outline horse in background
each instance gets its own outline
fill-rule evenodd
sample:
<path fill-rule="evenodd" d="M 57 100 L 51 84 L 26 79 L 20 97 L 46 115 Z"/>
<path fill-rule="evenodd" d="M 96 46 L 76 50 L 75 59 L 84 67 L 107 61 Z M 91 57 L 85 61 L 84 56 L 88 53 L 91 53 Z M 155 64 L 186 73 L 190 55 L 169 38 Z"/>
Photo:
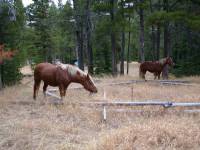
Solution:
<path fill-rule="evenodd" d="M 139 71 L 139 73 L 140 77 L 146 80 L 145 77 L 146 72 L 148 71 L 154 74 L 154 78 L 155 80 L 157 76 L 159 80 L 160 79 L 160 75 L 164 67 L 167 65 L 173 66 L 174 65 L 173 61 L 171 57 L 167 57 L 162 59 L 161 59 L 158 61 L 146 61 L 140 64 Z"/>
<path fill-rule="evenodd" d="M 97 93 L 97 88 L 94 83 L 90 75 L 84 72 L 77 67 L 72 65 L 66 64 L 58 63 L 54 65 L 49 63 L 41 63 L 37 65 L 36 66 L 34 72 L 34 85 L 33 98 L 36 99 L 40 85 L 41 81 L 45 82 L 44 83 L 43 90 L 44 95 L 45 95 L 48 85 L 53 86 L 57 86 L 60 88 L 59 89 L 61 100 L 63 100 L 63 98 L 66 94 L 66 91 L 68 87 L 72 82 L 81 84 L 87 90 L 93 93 Z"/>

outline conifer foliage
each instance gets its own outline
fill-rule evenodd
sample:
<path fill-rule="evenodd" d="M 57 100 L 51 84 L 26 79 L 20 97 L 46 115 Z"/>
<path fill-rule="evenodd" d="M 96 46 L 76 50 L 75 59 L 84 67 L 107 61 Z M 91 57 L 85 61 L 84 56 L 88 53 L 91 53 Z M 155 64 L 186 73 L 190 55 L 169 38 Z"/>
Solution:
<path fill-rule="evenodd" d="M 63 63 L 77 64 L 82 70 L 87 69 L 90 74 L 103 74 L 108 73 L 115 76 L 119 74 L 123 75 L 125 70 L 124 63 L 127 62 L 127 74 L 129 71 L 129 61 L 135 61 L 142 62 L 148 60 L 155 61 L 167 56 L 171 56 L 177 65 L 170 71 L 176 75 L 200 75 L 200 63 L 200 45 L 199 41 L 200 37 L 200 4 L 198 0 L 110 0 L 68 0 L 64 3 L 60 0 L 55 5 L 54 1 L 46 0 L 35 0 L 25 8 L 21 0 L 0 0 L 0 43 L 5 45 L 5 51 L 12 49 L 17 49 L 17 53 L 12 60 L 4 60 L 0 67 L 0 86 L 8 84 L 16 83 L 21 77 L 19 69 L 28 62 L 33 65 L 42 62 L 53 62 L 60 59 Z M 163 74 L 165 78 L 168 76 L 169 67 L 165 67 Z"/>

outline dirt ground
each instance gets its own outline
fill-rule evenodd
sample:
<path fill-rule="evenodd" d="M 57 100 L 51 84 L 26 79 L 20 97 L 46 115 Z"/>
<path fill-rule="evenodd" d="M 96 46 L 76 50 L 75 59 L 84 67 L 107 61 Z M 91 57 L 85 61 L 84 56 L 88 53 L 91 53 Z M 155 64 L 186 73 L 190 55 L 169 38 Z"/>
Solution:
<path fill-rule="evenodd" d="M 159 106 L 121 107 L 111 107 L 107 108 L 107 120 L 103 121 L 102 113 L 103 107 L 92 107 L 75 105 L 81 102 L 112 101 L 120 100 L 121 101 L 139 101 L 152 100 L 182 102 L 200 102 L 200 77 L 189 77 L 180 79 L 170 76 L 171 80 L 187 80 L 189 85 L 165 85 L 153 81 L 119 85 L 108 85 L 111 83 L 117 83 L 132 80 L 138 80 L 138 64 L 132 62 L 129 75 L 113 78 L 108 76 L 99 78 L 94 78 L 98 89 L 98 93 L 91 95 L 84 89 L 73 89 L 81 86 L 76 84 L 72 84 L 67 91 L 67 96 L 65 97 L 63 105 L 56 105 L 52 103 L 55 99 L 51 97 L 44 98 L 41 90 L 36 101 L 32 100 L 32 95 L 33 77 L 25 77 L 21 82 L 21 84 L 6 88 L 0 92 L 0 149 L 3 150 L 77 150 L 113 150 L 158 149 L 183 149 L 185 150 L 192 149 L 196 150 L 200 148 L 200 113 L 187 111 L 190 109 L 195 110 L 199 108 L 164 108 Z M 153 76 L 147 73 L 147 79 L 152 80 Z M 121 110 L 128 110 L 126 111 L 115 111 L 116 109 Z"/>

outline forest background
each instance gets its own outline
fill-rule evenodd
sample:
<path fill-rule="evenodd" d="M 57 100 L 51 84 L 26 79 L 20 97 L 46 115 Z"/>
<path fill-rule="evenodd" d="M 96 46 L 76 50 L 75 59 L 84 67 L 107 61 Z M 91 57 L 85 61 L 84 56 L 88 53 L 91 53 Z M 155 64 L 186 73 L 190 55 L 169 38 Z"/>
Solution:
<path fill-rule="evenodd" d="M 97 75 L 110 74 L 114 76 L 120 74 L 122 75 L 129 72 L 128 66 L 129 62 L 134 61 L 142 62 L 150 60 L 155 61 L 167 56 L 171 56 L 176 64 L 174 68 L 169 71 L 177 76 L 200 75 L 200 69 L 200 2 L 197 0 L 78 0 L 68 1 L 64 4 L 59 0 L 57 4 L 49 0 L 33 0 L 33 3 L 25 7 L 23 5 L 22 0 L 0 0 L 0 44 L 5 44 L 5 50 L 17 50 L 17 53 L 12 60 L 5 60 L 0 66 L 0 88 L 6 85 L 12 85 L 19 81 L 22 77 L 20 72 L 20 68 L 28 63 L 34 65 L 40 62 L 53 62 L 60 59 L 63 63 L 69 63 L 73 64 L 77 61 L 80 68 L 84 70 L 87 66 L 88 73 Z M 168 69 L 166 67 L 166 75 Z M 126 72 L 124 67 L 127 67 Z M 118 63 L 120 67 L 117 67 Z"/>

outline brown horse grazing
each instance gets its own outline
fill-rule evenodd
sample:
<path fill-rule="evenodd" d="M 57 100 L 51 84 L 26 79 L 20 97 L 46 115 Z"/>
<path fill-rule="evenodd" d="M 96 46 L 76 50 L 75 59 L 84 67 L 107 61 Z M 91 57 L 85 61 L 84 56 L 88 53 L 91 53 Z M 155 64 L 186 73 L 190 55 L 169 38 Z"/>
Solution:
<path fill-rule="evenodd" d="M 160 75 L 163 69 L 167 64 L 171 66 L 175 65 L 174 64 L 171 57 L 166 57 L 168 58 L 164 58 L 158 61 L 147 61 L 140 64 L 139 73 L 140 73 L 140 77 L 144 79 L 145 79 L 145 75 L 147 71 L 152 72 L 150 73 L 154 73 L 154 78 L 155 80 L 157 75 L 159 80 L 160 79 Z"/>
<path fill-rule="evenodd" d="M 84 72 L 78 68 L 78 67 L 67 64 L 63 64 L 59 63 L 60 64 L 55 65 L 48 63 L 40 63 L 35 67 L 34 74 L 34 91 L 33 98 L 36 99 L 36 96 L 38 92 L 41 81 L 42 79 L 44 83 L 43 90 L 44 95 L 46 91 L 48 85 L 53 86 L 58 86 L 59 88 L 61 99 L 66 95 L 66 91 L 69 84 L 73 82 L 82 84 L 85 89 L 93 93 L 97 93 L 97 88 L 94 83 L 90 75 Z"/>

